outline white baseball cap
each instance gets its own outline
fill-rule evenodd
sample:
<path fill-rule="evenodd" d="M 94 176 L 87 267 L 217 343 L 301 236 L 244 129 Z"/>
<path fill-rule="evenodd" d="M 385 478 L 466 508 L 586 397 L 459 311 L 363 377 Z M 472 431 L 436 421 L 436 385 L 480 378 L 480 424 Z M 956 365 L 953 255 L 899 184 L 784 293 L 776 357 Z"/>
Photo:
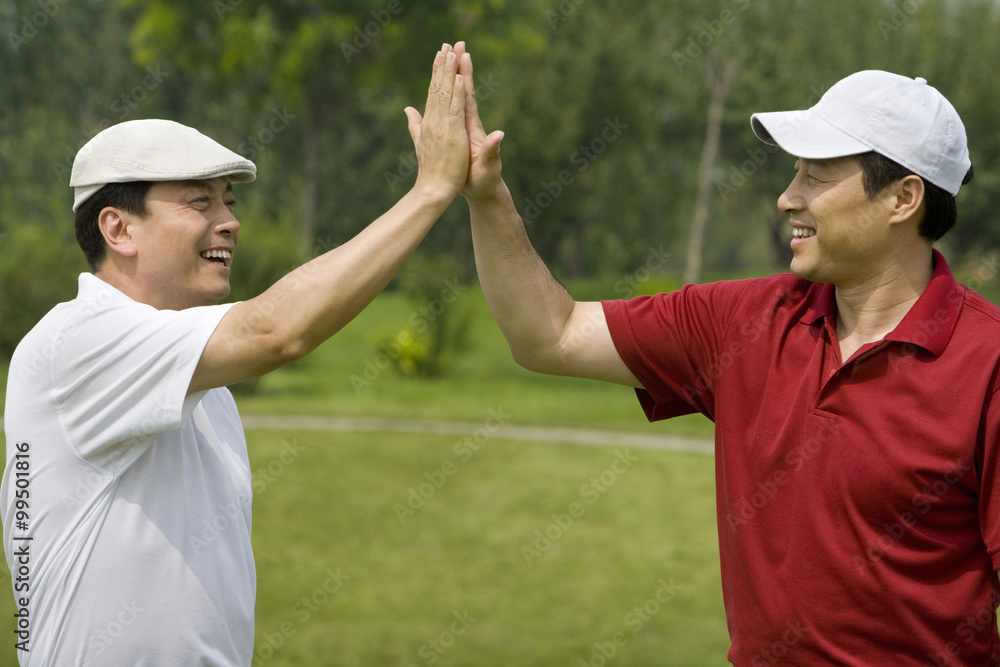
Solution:
<path fill-rule="evenodd" d="M 832 86 L 812 108 L 802 111 L 755 113 L 751 118 L 752 131 L 764 142 L 778 146 L 791 155 L 807 159 L 828 159 L 874 151 L 896 162 L 955 196 L 970 172 L 971 164 L 964 125 L 955 109 L 941 93 L 920 77 L 913 79 L 883 71 L 867 70 L 850 75 Z"/>
<path fill-rule="evenodd" d="M 106 184 L 137 181 L 171 181 L 205 179 L 228 175 L 233 182 L 249 182 L 255 180 L 256 170 L 255 164 L 192 128 L 169 120 L 148 119 L 123 122 L 109 127 L 96 135 L 79 150 L 75 158 L 69 185 L 75 189 L 73 211 Z"/>

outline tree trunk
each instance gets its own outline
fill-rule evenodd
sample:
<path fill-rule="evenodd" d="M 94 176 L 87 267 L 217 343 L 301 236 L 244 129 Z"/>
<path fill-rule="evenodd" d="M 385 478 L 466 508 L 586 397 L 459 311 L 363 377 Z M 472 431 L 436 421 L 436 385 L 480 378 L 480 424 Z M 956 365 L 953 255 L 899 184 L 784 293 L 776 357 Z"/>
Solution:
<path fill-rule="evenodd" d="M 710 193 L 712 182 L 712 170 L 719 148 L 725 100 L 740 62 L 736 56 L 730 56 L 723 65 L 722 72 L 717 74 L 715 67 L 710 59 L 706 60 L 705 69 L 705 76 L 710 92 L 710 98 L 706 133 L 698 169 L 696 199 L 691 223 L 685 269 L 683 279 L 685 283 L 693 283 L 698 281 L 702 269 L 704 241 L 710 206 Z"/>

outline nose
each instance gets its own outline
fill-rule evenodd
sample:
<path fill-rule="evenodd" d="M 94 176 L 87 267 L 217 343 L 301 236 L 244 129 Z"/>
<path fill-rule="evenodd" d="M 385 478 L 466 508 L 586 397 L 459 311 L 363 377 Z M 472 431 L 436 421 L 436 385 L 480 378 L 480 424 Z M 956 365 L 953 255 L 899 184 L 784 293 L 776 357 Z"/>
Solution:
<path fill-rule="evenodd" d="M 801 194 L 800 183 L 802 176 L 797 173 L 785 190 L 778 198 L 777 202 L 777 206 L 780 211 L 785 214 L 801 210 L 805 207 L 805 201 Z"/>
<path fill-rule="evenodd" d="M 227 207 L 223 206 L 215 225 L 215 231 L 220 234 L 228 238 L 232 238 L 234 242 L 238 240 L 240 229 L 240 223 L 231 210 Z"/>

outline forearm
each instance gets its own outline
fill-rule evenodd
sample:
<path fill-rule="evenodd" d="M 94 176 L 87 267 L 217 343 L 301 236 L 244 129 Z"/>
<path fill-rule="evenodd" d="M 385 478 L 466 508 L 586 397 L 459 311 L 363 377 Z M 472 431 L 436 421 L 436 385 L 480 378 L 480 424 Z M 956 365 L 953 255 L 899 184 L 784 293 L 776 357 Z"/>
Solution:
<path fill-rule="evenodd" d="M 521 366 L 544 372 L 554 372 L 549 360 L 558 355 L 575 303 L 564 287 L 557 282 L 531 244 L 508 189 L 501 179 L 494 196 L 469 200 L 475 258 L 480 282 L 490 309 L 499 327 L 507 340 L 514 358 Z"/>
<path fill-rule="evenodd" d="M 349 241 L 306 263 L 284 277 L 259 296 L 235 307 L 243 310 L 240 314 L 251 334 L 272 338 L 270 347 L 291 358 L 301 357 L 335 334 L 365 308 L 382 290 L 448 206 L 451 199 L 415 189 L 406 194 L 397 204 Z"/>

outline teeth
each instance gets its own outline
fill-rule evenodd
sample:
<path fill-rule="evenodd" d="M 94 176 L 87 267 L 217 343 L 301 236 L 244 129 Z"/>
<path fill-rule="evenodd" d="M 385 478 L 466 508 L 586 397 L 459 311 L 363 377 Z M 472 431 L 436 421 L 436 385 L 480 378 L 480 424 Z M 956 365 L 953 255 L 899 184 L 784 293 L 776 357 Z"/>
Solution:
<path fill-rule="evenodd" d="M 217 258 L 226 259 L 231 259 L 232 255 L 228 250 L 209 250 L 201 253 L 201 256 L 207 259 Z"/>
<path fill-rule="evenodd" d="M 806 238 L 814 236 L 816 233 L 816 231 L 812 229 L 800 228 L 793 228 L 793 238 Z"/>

